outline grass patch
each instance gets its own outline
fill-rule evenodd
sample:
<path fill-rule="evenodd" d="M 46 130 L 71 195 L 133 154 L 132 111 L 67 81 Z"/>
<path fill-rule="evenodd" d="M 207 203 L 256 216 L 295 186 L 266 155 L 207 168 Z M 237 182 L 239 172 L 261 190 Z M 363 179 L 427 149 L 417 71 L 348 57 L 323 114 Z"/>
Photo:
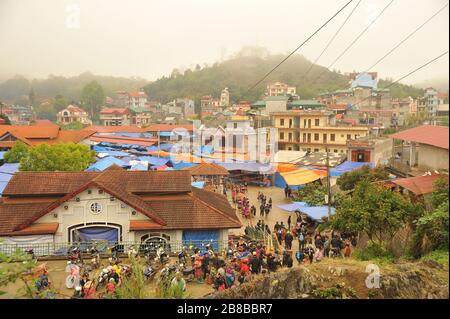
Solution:
<path fill-rule="evenodd" d="M 423 256 L 422 256 L 420 260 L 423 261 L 431 260 L 435 261 L 440 264 L 446 268 L 450 267 L 449 266 L 449 251 L 445 250 L 435 250 Z"/>
<path fill-rule="evenodd" d="M 353 257 L 357 260 L 364 261 L 376 261 L 377 263 L 386 264 L 393 263 L 395 259 L 394 255 L 388 250 L 382 242 L 376 241 L 368 241 L 366 248 L 355 249 L 353 253 Z"/>

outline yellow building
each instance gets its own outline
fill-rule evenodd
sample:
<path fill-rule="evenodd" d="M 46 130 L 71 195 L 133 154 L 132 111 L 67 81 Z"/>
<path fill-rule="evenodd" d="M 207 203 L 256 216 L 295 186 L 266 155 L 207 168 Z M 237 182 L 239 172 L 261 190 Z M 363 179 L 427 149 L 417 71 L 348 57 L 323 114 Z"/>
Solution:
<path fill-rule="evenodd" d="M 335 118 L 333 113 L 325 110 L 295 110 L 297 111 L 279 112 L 271 113 L 273 126 L 278 129 L 278 150 L 285 150 L 319 152 L 324 152 L 328 145 L 329 152 L 342 153 L 347 153 L 347 141 L 368 135 L 368 128 L 360 126 L 335 126 Z"/>

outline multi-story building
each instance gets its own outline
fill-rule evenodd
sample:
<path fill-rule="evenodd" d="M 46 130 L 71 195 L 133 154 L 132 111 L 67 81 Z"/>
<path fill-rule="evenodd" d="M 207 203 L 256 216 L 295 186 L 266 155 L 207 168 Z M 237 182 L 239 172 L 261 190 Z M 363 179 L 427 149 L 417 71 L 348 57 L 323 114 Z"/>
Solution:
<path fill-rule="evenodd" d="M 71 105 L 69 105 L 64 109 L 57 113 L 57 122 L 59 123 L 66 124 L 76 122 L 89 125 L 93 122 L 90 120 L 88 112 L 84 110 L 77 106 Z"/>
<path fill-rule="evenodd" d="M 152 119 L 152 113 L 149 107 L 132 107 L 130 109 L 132 113 L 132 124 L 134 124 L 140 126 L 145 126 L 150 124 Z"/>
<path fill-rule="evenodd" d="M 201 101 L 201 112 L 204 113 L 211 113 L 219 111 L 221 111 L 220 102 L 220 100 L 212 97 L 211 95 L 207 95 L 202 97 L 200 103 Z"/>
<path fill-rule="evenodd" d="M 436 116 L 438 104 L 439 104 L 438 93 L 435 89 L 430 87 L 426 89 L 424 96 L 425 103 L 426 109 L 428 112 L 430 116 Z"/>
<path fill-rule="evenodd" d="M 130 125 L 132 121 L 132 114 L 129 108 L 105 108 L 100 111 L 100 120 L 102 125 L 107 126 L 117 126 Z"/>
<path fill-rule="evenodd" d="M 296 87 L 292 87 L 287 85 L 287 84 L 280 82 L 277 82 L 273 83 L 269 83 L 266 87 L 266 93 L 268 96 L 289 95 L 296 95 Z"/>
<path fill-rule="evenodd" d="M 134 107 L 132 108 L 141 107 L 145 107 L 147 102 L 147 96 L 144 92 L 140 91 L 136 92 L 132 92 L 118 91 L 117 93 L 116 91 L 117 97 L 117 103 L 115 103 L 119 106 L 126 107 Z"/>
<path fill-rule="evenodd" d="M 223 107 L 228 107 L 230 104 L 230 96 L 228 88 L 224 88 L 226 89 L 222 90 L 220 98 L 220 106 Z"/>
<path fill-rule="evenodd" d="M 335 117 L 332 111 L 320 110 L 297 110 L 285 112 L 275 112 L 271 114 L 273 126 L 278 129 L 278 148 L 281 150 L 287 150 L 313 152 L 324 152 L 328 146 L 329 152 L 340 153 L 347 153 L 347 141 L 368 135 L 368 128 L 360 126 L 337 126 L 335 123 Z"/>

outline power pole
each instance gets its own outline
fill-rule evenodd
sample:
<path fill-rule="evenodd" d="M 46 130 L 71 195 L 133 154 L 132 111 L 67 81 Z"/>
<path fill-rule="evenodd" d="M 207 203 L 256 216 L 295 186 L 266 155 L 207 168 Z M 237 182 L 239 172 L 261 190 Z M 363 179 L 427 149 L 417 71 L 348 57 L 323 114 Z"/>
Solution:
<path fill-rule="evenodd" d="M 328 146 L 326 146 L 326 159 L 327 177 L 327 200 L 328 216 L 328 220 L 331 221 L 331 208 L 330 204 L 331 200 L 331 191 L 330 174 L 329 155 L 328 150 Z"/>

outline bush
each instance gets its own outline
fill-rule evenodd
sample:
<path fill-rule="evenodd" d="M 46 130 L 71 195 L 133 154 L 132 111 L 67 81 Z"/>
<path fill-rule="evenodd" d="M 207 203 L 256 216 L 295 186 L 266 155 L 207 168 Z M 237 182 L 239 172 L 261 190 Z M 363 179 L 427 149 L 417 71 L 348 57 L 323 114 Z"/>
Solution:
<path fill-rule="evenodd" d="M 373 260 L 388 262 L 392 262 L 394 260 L 394 256 L 391 251 L 389 251 L 381 241 L 374 240 L 368 242 L 366 248 L 356 249 L 353 254 L 353 257 L 358 260 L 366 261 Z"/>

